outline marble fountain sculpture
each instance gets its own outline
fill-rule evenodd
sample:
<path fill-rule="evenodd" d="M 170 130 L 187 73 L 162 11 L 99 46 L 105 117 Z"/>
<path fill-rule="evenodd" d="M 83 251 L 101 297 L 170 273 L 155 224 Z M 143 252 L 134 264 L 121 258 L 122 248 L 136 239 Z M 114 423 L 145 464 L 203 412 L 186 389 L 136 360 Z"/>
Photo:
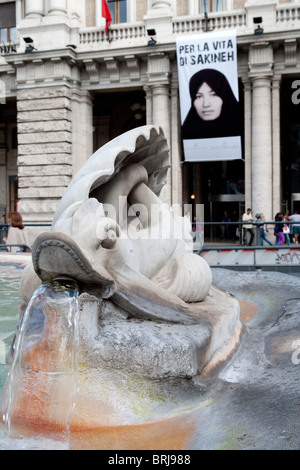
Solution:
<path fill-rule="evenodd" d="M 123 134 L 102 147 L 88 160 L 69 185 L 55 213 L 51 231 L 40 235 L 33 245 L 32 263 L 25 270 L 21 285 L 22 303 L 21 307 L 22 317 L 16 337 L 10 372 L 2 400 L 1 409 L 4 421 L 10 426 L 14 423 L 63 431 L 89 430 L 106 426 L 137 425 L 174 415 L 188 405 L 180 390 L 187 390 L 192 380 L 228 358 L 238 344 L 241 328 L 239 305 L 236 299 L 213 286 L 210 267 L 200 256 L 193 254 L 190 222 L 161 202 L 160 193 L 166 182 L 169 165 L 169 149 L 162 129 L 154 126 L 144 126 Z"/>

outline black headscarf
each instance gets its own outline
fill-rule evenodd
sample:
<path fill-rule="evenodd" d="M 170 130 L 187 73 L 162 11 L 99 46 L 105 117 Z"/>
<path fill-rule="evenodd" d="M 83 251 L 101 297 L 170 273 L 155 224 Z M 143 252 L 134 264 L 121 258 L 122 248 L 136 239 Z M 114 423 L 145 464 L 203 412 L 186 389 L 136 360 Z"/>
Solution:
<path fill-rule="evenodd" d="M 191 77 L 189 86 L 191 99 L 191 108 L 182 126 L 182 139 L 210 138 L 214 137 L 235 136 L 240 135 L 238 121 L 239 123 L 239 104 L 234 95 L 226 77 L 219 71 L 212 69 L 205 69 L 198 72 Z M 194 104 L 198 90 L 204 82 L 223 100 L 222 110 L 220 115 L 217 119 L 210 121 L 205 121 L 200 118 L 196 111 Z"/>

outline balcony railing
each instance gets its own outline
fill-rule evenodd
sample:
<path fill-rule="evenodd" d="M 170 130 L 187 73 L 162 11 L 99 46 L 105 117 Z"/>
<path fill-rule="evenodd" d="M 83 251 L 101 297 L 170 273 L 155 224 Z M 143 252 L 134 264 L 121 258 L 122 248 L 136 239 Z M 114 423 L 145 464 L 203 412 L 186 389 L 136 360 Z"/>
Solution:
<path fill-rule="evenodd" d="M 126 41 L 135 40 L 141 38 L 143 38 L 144 41 L 147 34 L 146 32 L 146 28 L 144 23 L 137 23 L 133 24 L 124 23 L 120 24 L 114 25 L 110 28 L 108 36 L 105 31 L 98 28 L 90 28 L 80 32 L 79 34 L 80 44 L 84 45 L 86 44 L 88 45 L 92 43 L 104 43 L 121 41 Z M 124 48 L 124 42 L 123 43 L 122 43 Z"/>
<path fill-rule="evenodd" d="M 290 23 L 295 21 L 300 20 L 300 6 L 293 5 L 295 6 L 287 5 L 282 5 L 279 7 L 277 7 L 276 12 L 276 21 L 277 23 L 281 23 L 285 22 L 286 23 Z"/>
<path fill-rule="evenodd" d="M 172 24 L 172 33 L 169 38 L 165 38 L 166 41 L 174 36 L 182 34 L 189 34 L 206 31 L 228 29 L 236 29 L 238 32 L 253 33 L 253 24 L 247 26 L 247 12 L 243 9 L 238 10 L 217 12 L 210 13 L 208 19 L 203 15 L 178 17 L 173 19 Z M 124 44 L 137 46 L 146 45 L 147 35 L 146 26 L 144 22 L 138 22 L 136 23 L 122 23 L 111 26 L 108 37 L 105 33 L 104 28 L 97 27 L 84 29 L 78 34 L 81 47 L 95 45 L 106 48 L 110 42 L 114 47 L 124 48 Z M 273 29 L 291 28 L 300 27 L 300 6 L 290 4 L 281 5 L 276 8 L 276 23 Z"/>
<path fill-rule="evenodd" d="M 197 32 L 202 31 L 225 29 L 237 29 L 246 26 L 246 14 L 245 10 L 237 10 L 229 12 L 220 12 L 210 13 L 207 19 L 202 15 L 198 17 L 186 17 L 178 18 L 173 20 L 173 34 L 184 34 Z"/>

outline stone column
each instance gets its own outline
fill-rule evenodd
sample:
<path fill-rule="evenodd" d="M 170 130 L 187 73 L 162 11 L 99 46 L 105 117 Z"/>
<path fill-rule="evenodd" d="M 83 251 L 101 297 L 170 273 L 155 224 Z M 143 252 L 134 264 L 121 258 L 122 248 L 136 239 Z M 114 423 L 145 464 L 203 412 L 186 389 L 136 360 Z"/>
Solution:
<path fill-rule="evenodd" d="M 66 15 L 67 11 L 67 0 L 49 0 L 48 14 L 55 15 Z"/>
<path fill-rule="evenodd" d="M 96 26 L 101 27 L 105 27 L 106 21 L 104 17 L 102 17 L 102 0 L 95 0 L 95 20 Z"/>
<path fill-rule="evenodd" d="M 15 2 L 16 8 L 15 6 L 16 10 L 16 25 L 20 25 L 19 24 L 22 19 L 22 4 L 21 0 L 16 0 L 16 4 Z"/>
<path fill-rule="evenodd" d="M 251 167 L 252 198 L 251 207 L 254 212 L 263 212 L 265 216 L 266 220 L 272 220 L 274 216 L 273 199 L 273 158 L 272 109 L 272 83 L 274 59 L 273 46 L 267 42 L 254 41 L 251 45 L 249 51 L 249 72 L 248 76 L 252 84 L 252 118 L 251 140 L 252 144 Z"/>
<path fill-rule="evenodd" d="M 159 82 L 151 86 L 152 90 L 152 120 L 154 125 L 160 126 L 163 130 L 168 142 L 170 147 L 170 88 L 168 84 Z M 170 169 L 168 173 L 167 183 L 163 189 L 161 195 L 161 200 L 169 205 L 173 204 L 172 203 L 172 193 L 171 189 L 172 183 L 172 177 Z"/>
<path fill-rule="evenodd" d="M 272 220 L 274 215 L 273 213 L 272 200 L 273 187 L 272 180 L 272 121 L 271 78 L 266 76 L 258 77 L 252 78 L 252 207 L 253 213 L 258 212 L 263 212 L 265 216 L 266 220 Z"/>
<path fill-rule="evenodd" d="M 199 14 L 200 6 L 199 8 L 195 0 L 188 0 L 188 15 L 194 15 Z"/>
<path fill-rule="evenodd" d="M 25 14 L 26 18 L 38 18 L 43 16 L 44 14 L 44 0 L 26 0 L 26 12 Z"/>
<path fill-rule="evenodd" d="M 155 9 L 156 8 L 169 8 L 171 5 L 171 1 L 152 0 L 152 4 L 151 8 Z"/>
<path fill-rule="evenodd" d="M 148 68 L 147 66 L 148 82 L 146 86 L 145 85 L 147 108 L 147 123 L 162 127 L 163 131 L 171 148 L 170 123 L 170 60 L 167 54 L 159 52 L 151 52 L 148 57 Z M 161 199 L 166 203 L 170 205 L 172 204 L 171 186 L 171 173 L 169 170 L 167 183 L 163 189 L 161 195 Z"/>
<path fill-rule="evenodd" d="M 282 188 L 281 173 L 280 150 L 280 88 L 281 76 L 275 76 L 272 82 L 272 130 L 273 152 L 273 212 L 274 212 L 273 216 L 279 211 L 281 211 L 282 205 Z"/>
<path fill-rule="evenodd" d="M 244 154 L 245 162 L 245 203 L 246 207 L 251 207 L 252 193 L 251 189 L 252 187 L 252 175 L 251 168 L 252 166 L 251 162 L 252 156 L 252 151 L 251 149 L 252 145 L 251 141 L 252 125 L 252 119 L 251 96 L 251 83 L 247 77 L 242 79 L 244 86 L 244 127 L 245 149 L 245 156 Z"/>
<path fill-rule="evenodd" d="M 170 146 L 170 88 L 168 84 L 162 83 L 158 83 L 151 86 L 152 90 L 153 101 L 152 106 L 153 106 L 152 115 L 153 124 L 162 127 L 162 128 Z"/>
<path fill-rule="evenodd" d="M 79 18 L 80 20 L 80 7 L 78 3 L 78 1 L 74 0 L 69 0 L 67 6 L 68 6 L 68 10 L 71 16 L 71 18 Z"/>
<path fill-rule="evenodd" d="M 174 207 L 174 211 L 176 206 L 182 206 L 183 203 L 182 198 L 182 165 L 180 151 L 181 143 L 179 139 L 180 134 L 179 130 L 180 124 L 179 108 L 178 89 L 178 82 L 171 85 L 171 157 L 172 191 L 172 204 Z M 183 215 L 182 213 L 177 215 Z"/>
<path fill-rule="evenodd" d="M 150 86 L 144 86 L 144 90 L 146 94 L 146 123 L 147 125 L 151 125 L 152 123 L 152 91 Z"/>

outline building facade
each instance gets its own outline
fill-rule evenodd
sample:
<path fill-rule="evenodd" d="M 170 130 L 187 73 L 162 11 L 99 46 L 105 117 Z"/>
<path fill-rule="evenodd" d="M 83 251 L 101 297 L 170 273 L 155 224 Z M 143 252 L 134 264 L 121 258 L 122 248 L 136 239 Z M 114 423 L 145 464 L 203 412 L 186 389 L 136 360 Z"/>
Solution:
<path fill-rule="evenodd" d="M 27 224 L 50 223 L 58 203 L 70 181 L 89 156 L 102 145 L 123 132 L 144 124 L 161 125 L 170 145 L 171 167 L 161 198 L 171 205 L 204 204 L 206 220 L 220 220 L 224 211 L 241 213 L 247 205 L 255 212 L 263 212 L 267 220 L 272 220 L 276 212 L 295 209 L 300 202 L 300 2 L 287 3 L 281 0 L 116 0 L 107 2 L 114 21 L 106 35 L 101 0 L 0 0 L 1 56 L 0 61 L 0 217 L 17 207 Z M 236 29 L 237 37 L 239 86 L 243 125 L 243 159 L 234 161 L 193 163 L 185 162 L 182 147 L 176 50 L 176 38 L 180 35 Z"/>

